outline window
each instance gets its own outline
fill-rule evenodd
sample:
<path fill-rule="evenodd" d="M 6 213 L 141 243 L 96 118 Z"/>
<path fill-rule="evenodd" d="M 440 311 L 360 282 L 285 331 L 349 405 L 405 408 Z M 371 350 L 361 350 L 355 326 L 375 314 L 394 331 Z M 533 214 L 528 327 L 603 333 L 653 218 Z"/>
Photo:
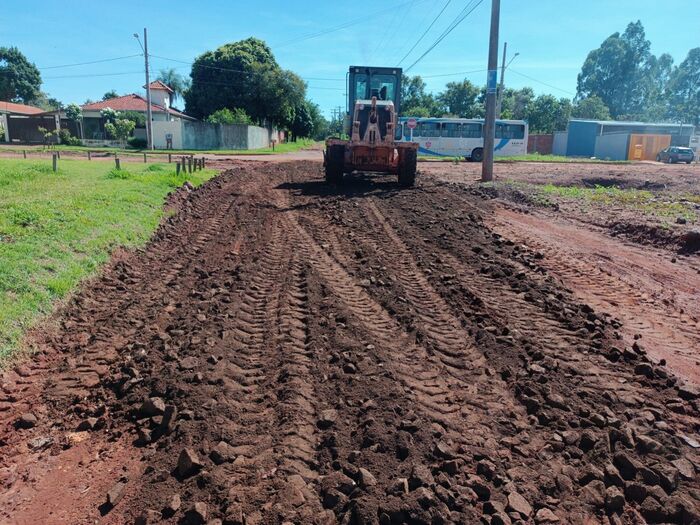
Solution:
<path fill-rule="evenodd" d="M 441 124 L 438 122 L 420 122 L 417 127 L 416 131 L 420 131 L 418 136 L 427 137 L 439 137 Z M 414 137 L 416 134 L 414 131 Z"/>
<path fill-rule="evenodd" d="M 482 125 L 479 123 L 464 123 L 461 127 L 461 137 L 466 138 L 482 138 Z"/>
<path fill-rule="evenodd" d="M 402 122 L 398 122 L 395 131 L 395 140 L 399 141 L 403 139 L 403 128 L 404 124 Z"/>
<path fill-rule="evenodd" d="M 363 99 L 367 99 L 367 75 L 363 74 L 355 74 L 355 100 Z"/>
<path fill-rule="evenodd" d="M 395 100 L 395 95 L 396 77 L 393 75 L 385 75 L 377 74 L 372 76 L 371 83 L 371 93 L 370 98 L 376 96 L 378 100 Z"/>
<path fill-rule="evenodd" d="M 461 127 L 462 125 L 459 123 L 448 122 L 442 124 L 442 137 L 446 137 L 453 138 L 460 137 Z"/>
<path fill-rule="evenodd" d="M 513 139 L 524 139 L 524 126 L 520 124 L 506 124 L 496 123 L 496 129 L 495 134 L 496 138 Z"/>

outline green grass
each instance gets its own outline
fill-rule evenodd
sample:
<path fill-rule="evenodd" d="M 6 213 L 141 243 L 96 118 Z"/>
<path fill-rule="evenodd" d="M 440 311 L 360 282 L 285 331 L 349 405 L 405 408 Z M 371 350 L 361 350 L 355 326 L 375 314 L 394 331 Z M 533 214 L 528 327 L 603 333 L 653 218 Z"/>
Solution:
<path fill-rule="evenodd" d="M 122 156 L 131 154 L 141 156 L 144 152 L 150 155 L 163 155 L 167 156 L 168 153 L 175 155 L 200 155 L 204 154 L 221 155 L 269 155 L 295 152 L 313 146 L 317 142 L 307 139 L 301 139 L 296 142 L 292 142 L 277 144 L 274 149 L 267 148 L 248 150 L 147 150 L 98 147 L 73 146 L 59 145 L 52 147 L 50 151 L 54 151 L 85 152 L 87 156 L 87 151 L 109 153 L 118 153 Z M 22 150 L 26 150 L 30 155 L 32 151 L 41 151 L 44 149 L 40 146 L 15 146 L 1 145 L 0 151 L 7 150 L 21 153 Z"/>
<path fill-rule="evenodd" d="M 551 155 L 541 155 L 536 153 L 516 156 L 496 156 L 494 160 L 496 163 L 501 162 L 534 162 L 557 163 L 580 163 L 629 164 L 631 161 L 611 161 L 599 159 L 582 158 Z M 441 156 L 419 155 L 419 160 L 446 162 L 467 162 L 463 157 L 453 156 L 447 157 Z"/>
<path fill-rule="evenodd" d="M 212 170 L 177 176 L 171 164 L 128 164 L 119 172 L 109 163 L 61 159 L 58 173 L 53 173 L 50 161 L 14 160 L 0 159 L 0 365 L 19 349 L 23 335 L 41 316 L 50 312 L 54 303 L 73 291 L 82 279 L 92 275 L 107 261 L 112 251 L 119 246 L 132 247 L 143 245 L 157 227 L 162 216 L 165 196 L 188 180 L 197 186 L 215 174 Z"/>
<path fill-rule="evenodd" d="M 651 191 L 632 188 L 626 189 L 598 185 L 592 188 L 579 186 L 565 186 L 550 184 L 538 185 L 512 181 L 502 183 L 531 195 L 534 202 L 544 206 L 553 205 L 553 199 L 560 201 L 577 201 L 601 207 L 623 207 L 635 210 L 641 213 L 664 219 L 675 219 L 681 216 L 691 223 L 697 222 L 698 217 L 693 205 L 694 200 L 698 197 L 690 194 L 679 197 L 663 194 L 656 194 Z"/>

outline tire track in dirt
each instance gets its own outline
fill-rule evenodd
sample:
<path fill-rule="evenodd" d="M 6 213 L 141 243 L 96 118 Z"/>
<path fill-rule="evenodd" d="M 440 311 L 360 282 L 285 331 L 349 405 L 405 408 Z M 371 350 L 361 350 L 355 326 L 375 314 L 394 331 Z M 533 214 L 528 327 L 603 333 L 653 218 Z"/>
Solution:
<path fill-rule="evenodd" d="M 579 247 L 580 253 L 574 253 L 564 237 L 559 234 L 556 224 L 547 224 L 558 244 L 547 241 L 538 227 L 539 221 L 531 217 L 524 218 L 527 224 L 521 224 L 515 220 L 516 214 L 504 211 L 497 224 L 497 230 L 505 236 L 515 239 L 544 254 L 542 264 L 585 300 L 619 318 L 623 323 L 626 339 L 631 342 L 636 334 L 641 335 L 644 344 L 656 359 L 666 359 L 674 372 L 697 382 L 700 372 L 698 357 L 692 349 L 700 346 L 700 312 L 697 305 L 700 298 L 700 290 L 692 286 L 693 279 L 691 270 L 683 272 L 689 279 L 678 283 L 670 297 L 658 296 L 656 291 L 646 286 L 647 279 L 658 283 L 653 273 L 646 275 L 640 273 L 649 269 L 642 266 L 622 267 L 615 259 L 610 259 L 604 246 L 588 254 L 584 253 L 585 245 Z"/>

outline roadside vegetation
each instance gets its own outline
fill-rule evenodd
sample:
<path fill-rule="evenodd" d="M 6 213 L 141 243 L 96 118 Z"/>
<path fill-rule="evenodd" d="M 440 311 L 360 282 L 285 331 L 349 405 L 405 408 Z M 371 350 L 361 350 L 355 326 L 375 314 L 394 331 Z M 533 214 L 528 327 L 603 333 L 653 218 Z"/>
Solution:
<path fill-rule="evenodd" d="M 82 279 L 95 274 L 116 247 L 141 247 L 149 238 L 161 220 L 165 196 L 188 181 L 196 186 L 213 176 L 215 172 L 208 170 L 177 176 L 173 164 L 125 164 L 119 172 L 109 163 L 61 159 L 57 173 L 53 173 L 50 160 L 0 160 L 0 300 L 0 367 L 20 346 L 22 336 L 41 316 L 50 312 L 54 303 L 73 291 Z"/>
<path fill-rule="evenodd" d="M 601 159 L 572 157 L 553 155 L 543 155 L 536 153 L 523 155 L 502 157 L 498 156 L 494 158 L 494 162 L 533 162 L 556 163 L 593 163 L 616 164 L 628 164 L 631 162 L 626 160 L 620 161 L 613 161 Z M 450 157 L 440 156 L 420 155 L 419 160 L 446 162 L 469 162 L 463 157 Z"/>
<path fill-rule="evenodd" d="M 514 191 L 527 195 L 534 204 L 542 206 L 559 206 L 567 203 L 571 203 L 600 208 L 622 208 L 632 210 L 642 215 L 652 216 L 664 221 L 675 221 L 680 218 L 690 223 L 698 222 L 698 214 L 696 207 L 698 196 L 690 194 L 684 195 L 668 195 L 641 189 L 597 185 L 593 187 L 573 186 L 566 186 L 551 184 L 541 185 L 510 181 L 496 183 L 490 183 L 492 187 L 504 189 L 506 194 Z"/>

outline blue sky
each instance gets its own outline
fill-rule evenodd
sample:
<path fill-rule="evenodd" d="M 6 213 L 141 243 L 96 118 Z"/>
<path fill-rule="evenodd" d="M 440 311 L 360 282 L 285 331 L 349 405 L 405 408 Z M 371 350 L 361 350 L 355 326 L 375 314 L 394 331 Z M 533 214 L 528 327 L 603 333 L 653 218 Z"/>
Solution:
<path fill-rule="evenodd" d="M 280 65 L 308 79 L 310 97 L 328 115 L 333 106 L 344 105 L 344 78 L 348 65 L 396 65 L 448 0 L 407 0 L 324 2 L 307 0 L 223 1 L 121 1 L 101 2 L 82 0 L 47 1 L 5 0 L 0 15 L 0 45 L 15 45 L 42 70 L 43 90 L 66 103 L 97 99 L 112 88 L 120 93 L 141 92 L 144 81 L 142 56 L 77 67 L 52 67 L 82 62 L 139 54 L 140 49 L 132 34 L 148 27 L 150 53 L 165 58 L 152 58 L 152 71 L 171 66 L 187 76 L 190 67 L 176 60 L 188 62 L 202 52 L 252 35 L 264 39 L 270 44 Z M 695 0 L 502 0 L 501 42 L 508 41 L 510 55 L 520 53 L 505 76 L 509 87 L 532 86 L 536 92 L 572 97 L 576 89 L 576 76 L 588 52 L 615 31 L 622 31 L 630 21 L 641 19 L 655 54 L 669 52 L 679 64 L 690 48 L 700 46 L 700 4 Z M 425 76 L 430 90 L 440 91 L 447 82 L 467 78 L 478 84 L 485 84 L 490 0 L 484 0 L 468 18 L 409 72 Z M 467 4 L 469 0 L 451 0 L 441 18 L 401 66 L 411 65 Z M 303 37 L 362 18 L 366 21 L 314 38 Z"/>

